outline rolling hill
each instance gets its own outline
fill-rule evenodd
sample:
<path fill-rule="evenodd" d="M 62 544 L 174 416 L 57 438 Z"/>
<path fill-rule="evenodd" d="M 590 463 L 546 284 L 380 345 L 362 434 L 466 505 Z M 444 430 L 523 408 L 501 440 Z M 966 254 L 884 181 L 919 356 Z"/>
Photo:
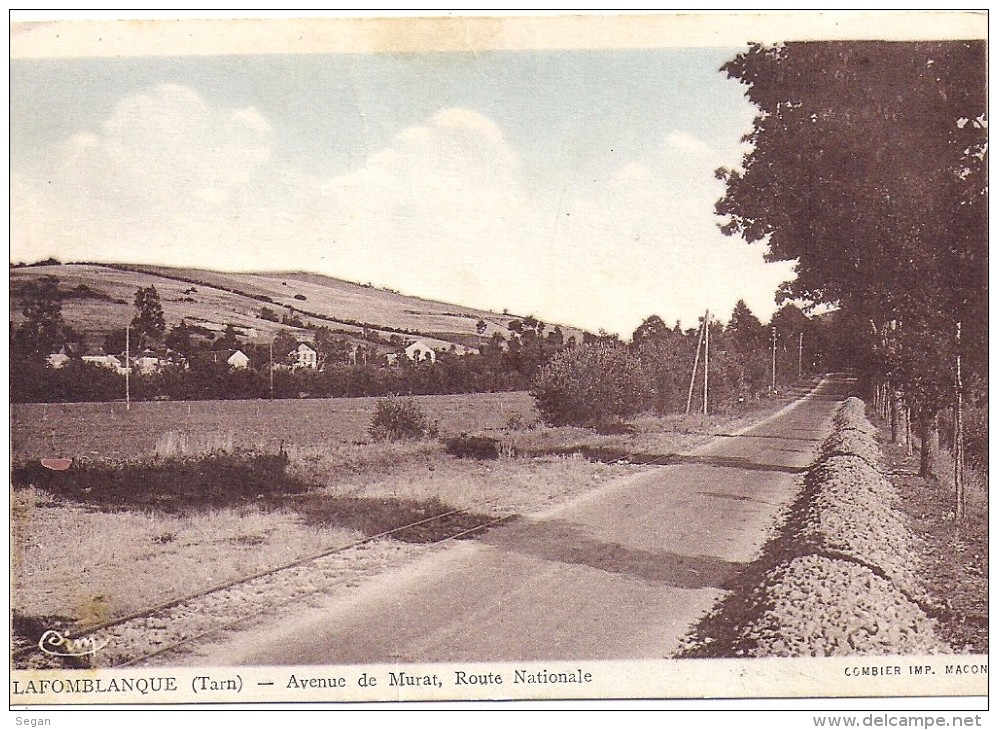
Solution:
<path fill-rule="evenodd" d="M 86 336 L 88 343 L 99 343 L 110 330 L 123 328 L 135 313 L 132 304 L 137 288 L 156 286 L 169 328 L 182 321 L 220 332 L 230 323 L 249 341 L 265 342 L 289 326 L 260 317 L 266 307 L 280 317 L 297 315 L 307 327 L 292 328 L 301 339 L 310 339 L 308 326 L 327 326 L 348 339 L 360 341 L 365 328 L 387 338 L 394 334 L 409 340 L 419 339 L 436 348 L 476 347 L 480 338 L 475 326 L 480 319 L 486 321 L 486 340 L 498 331 L 508 335 L 507 325 L 515 316 L 433 301 L 316 274 L 300 272 L 236 273 L 140 265 L 88 264 L 15 266 L 10 269 L 10 318 L 16 324 L 21 318 L 20 292 L 28 281 L 47 275 L 58 277 L 63 294 L 63 312 L 66 323 Z M 583 338 L 581 329 L 562 326 L 565 337 Z"/>

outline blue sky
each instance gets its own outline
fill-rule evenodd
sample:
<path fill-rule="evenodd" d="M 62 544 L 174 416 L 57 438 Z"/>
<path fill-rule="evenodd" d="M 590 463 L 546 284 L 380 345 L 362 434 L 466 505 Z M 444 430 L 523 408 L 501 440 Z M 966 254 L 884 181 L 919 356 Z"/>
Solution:
<path fill-rule="evenodd" d="M 588 51 L 504 51 L 477 53 L 372 54 L 94 59 L 34 59 L 15 62 L 11 80 L 14 155 L 29 154 L 81 130 L 96 130 L 120 99 L 164 83 L 188 86 L 213 105 L 237 108 L 254 106 L 273 124 L 282 156 L 317 173 L 351 167 L 360 155 L 383 148 L 397 132 L 447 107 L 475 108 L 498 124 L 541 181 L 551 167 L 583 173 L 573 162 L 633 161 L 661 142 L 663 128 L 695 135 L 709 128 L 718 144 L 734 150 L 750 116 L 739 87 L 716 71 L 738 48 Z"/>
<path fill-rule="evenodd" d="M 763 248 L 721 236 L 711 208 L 723 189 L 712 177 L 716 166 L 737 164 L 753 114 L 739 87 L 717 70 L 739 47 L 726 48 L 505 51 L 446 53 L 19 59 L 11 61 L 12 259 L 113 260 L 248 270 L 305 269 L 463 304 L 535 314 L 544 319 L 629 334 L 650 313 L 691 325 L 706 307 L 726 318 L 740 297 L 764 320 L 773 312 L 775 287 L 793 273 L 789 264 L 763 264 Z"/>

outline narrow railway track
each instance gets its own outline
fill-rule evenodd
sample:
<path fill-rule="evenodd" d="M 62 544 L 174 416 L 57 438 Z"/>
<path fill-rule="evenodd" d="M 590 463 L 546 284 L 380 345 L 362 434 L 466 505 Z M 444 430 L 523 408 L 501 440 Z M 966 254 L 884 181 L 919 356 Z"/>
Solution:
<path fill-rule="evenodd" d="M 85 626 L 63 634 L 63 638 L 73 640 L 85 637 L 112 650 L 100 649 L 101 660 L 91 665 L 106 668 L 133 666 L 196 644 L 239 625 L 265 616 L 285 606 L 328 591 L 339 585 L 353 586 L 358 575 L 346 566 L 336 565 L 335 559 L 352 550 L 360 550 L 382 542 L 404 531 L 471 514 L 468 510 L 454 509 L 392 528 L 347 544 L 341 544 L 278 566 L 147 607 L 96 625 Z M 15 668 L 42 666 L 68 666 L 66 660 L 48 655 L 35 643 L 12 651 L 11 659 Z M 470 527 L 460 522 L 443 537 L 419 542 L 424 546 L 438 545 L 472 535 L 511 520 L 518 515 L 512 514 L 475 523 Z M 74 658 L 69 664 L 75 666 L 91 666 Z M 310 568 L 315 575 L 306 575 Z"/>

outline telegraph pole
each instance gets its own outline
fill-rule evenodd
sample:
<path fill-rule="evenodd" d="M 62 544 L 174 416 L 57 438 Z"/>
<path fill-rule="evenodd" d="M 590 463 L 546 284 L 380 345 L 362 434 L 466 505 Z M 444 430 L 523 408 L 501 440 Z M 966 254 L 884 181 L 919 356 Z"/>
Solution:
<path fill-rule="evenodd" d="M 798 364 L 798 380 L 802 379 L 802 352 L 803 334 L 803 330 L 799 334 Z"/>
<path fill-rule="evenodd" d="M 691 377 L 685 414 L 688 416 L 691 410 L 693 393 L 696 375 L 699 364 L 699 360 L 704 334 L 704 330 L 702 327 L 698 333 L 698 338 L 694 364 Z"/>
<path fill-rule="evenodd" d="M 704 372 L 703 395 L 703 414 L 708 415 L 708 383 L 709 361 L 709 310 L 706 310 L 704 320 Z"/>
<path fill-rule="evenodd" d="M 777 336 L 775 324 L 772 329 L 772 369 L 771 388 L 774 393 L 776 390 L 776 350 Z"/>
<path fill-rule="evenodd" d="M 130 411 L 130 325 L 126 325 L 126 350 L 125 373 L 126 397 L 126 411 Z"/>
<path fill-rule="evenodd" d="M 270 395 L 270 399 L 273 400 L 274 396 L 273 354 L 273 340 L 271 340 L 269 344 L 269 373 Z"/>

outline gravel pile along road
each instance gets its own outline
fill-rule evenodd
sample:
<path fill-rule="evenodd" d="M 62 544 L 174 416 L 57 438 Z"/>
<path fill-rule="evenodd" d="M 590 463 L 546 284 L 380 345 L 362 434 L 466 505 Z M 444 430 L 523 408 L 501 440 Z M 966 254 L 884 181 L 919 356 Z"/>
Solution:
<path fill-rule="evenodd" d="M 840 406 L 833 420 L 836 429 L 847 428 L 852 428 L 863 431 L 874 436 L 877 428 L 866 418 L 866 407 L 864 401 L 857 397 L 849 397 Z"/>
<path fill-rule="evenodd" d="M 913 550 L 912 536 L 893 507 L 894 489 L 880 472 L 859 456 L 837 456 L 822 457 L 805 477 L 804 499 L 798 539 L 803 541 L 804 553 L 824 554 L 864 565 L 896 583 L 898 587 L 914 596 L 919 592 L 917 579 L 912 571 L 910 560 Z"/>
<path fill-rule="evenodd" d="M 821 456 L 805 475 L 803 492 L 790 510 L 781 535 L 769 545 L 759 562 L 746 571 L 744 582 L 699 629 L 685 656 L 758 656 L 781 657 L 944 653 L 952 650 L 935 633 L 935 623 L 922 608 L 924 594 L 911 559 L 915 554 L 915 540 L 895 508 L 895 490 L 878 468 L 881 458 L 875 427 L 866 419 L 863 401 L 849 397 L 835 414 L 834 431 L 823 445 Z"/>
<path fill-rule="evenodd" d="M 949 648 L 934 635 L 933 623 L 916 604 L 909 600 L 889 581 L 877 575 L 867 567 L 854 562 L 817 555 L 807 555 L 780 566 L 758 592 L 761 600 L 768 607 L 758 619 L 746 627 L 744 641 L 754 646 L 746 653 L 750 656 L 798 657 L 805 656 L 917 654 L 949 652 Z"/>
<path fill-rule="evenodd" d="M 878 470 L 879 464 L 880 452 L 870 435 L 861 430 L 852 428 L 842 428 L 833 432 L 825 442 L 822 449 L 822 456 L 826 458 L 837 456 L 844 456 L 862 459 L 871 469 Z"/>

